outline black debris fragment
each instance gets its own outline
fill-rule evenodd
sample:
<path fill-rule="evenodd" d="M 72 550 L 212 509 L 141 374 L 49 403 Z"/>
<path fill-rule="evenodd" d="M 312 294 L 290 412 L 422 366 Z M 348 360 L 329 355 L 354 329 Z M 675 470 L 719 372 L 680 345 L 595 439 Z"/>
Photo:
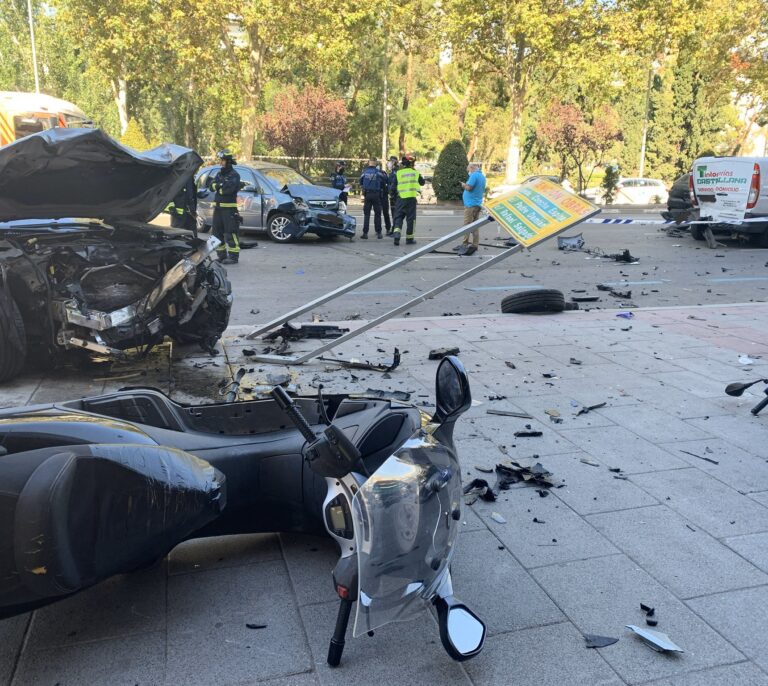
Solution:
<path fill-rule="evenodd" d="M 536 491 L 539 495 L 539 496 L 543 498 L 548 496 L 549 495 L 549 491 L 542 489 L 537 489 L 537 491 Z"/>
<path fill-rule="evenodd" d="M 289 350 L 289 343 L 284 337 L 278 337 L 273 340 L 272 345 L 265 347 L 262 351 L 263 354 L 270 354 L 281 355 Z"/>
<path fill-rule="evenodd" d="M 514 437 L 540 437 L 544 434 L 542 431 L 534 430 L 528 430 L 524 431 L 518 431 L 514 433 Z"/>
<path fill-rule="evenodd" d="M 571 357 L 569 361 L 570 364 L 575 365 L 581 365 L 582 363 L 582 361 L 581 361 L 576 358 Z"/>
<path fill-rule="evenodd" d="M 582 296 L 572 296 L 571 299 L 572 301 L 577 303 L 588 302 L 596 302 L 600 300 L 600 296 L 594 295 L 586 295 Z"/>
<path fill-rule="evenodd" d="M 507 396 L 503 395 L 489 395 L 488 398 L 489 401 L 498 401 L 507 399 Z"/>
<path fill-rule="evenodd" d="M 602 408 L 607 405 L 606 401 L 601 403 L 590 406 L 584 406 L 577 412 L 576 416 L 578 416 L 589 413 L 590 411 Z"/>
<path fill-rule="evenodd" d="M 497 482 L 495 488 L 497 490 L 506 490 L 513 484 L 522 482 L 538 486 L 542 488 L 551 488 L 554 484 L 551 478 L 552 474 L 538 462 L 530 466 L 521 465 L 519 462 L 511 461 L 506 464 L 499 464 L 496 466 Z"/>
<path fill-rule="evenodd" d="M 536 517 L 534 517 L 532 521 L 535 523 L 543 524 L 547 523 L 543 520 L 541 520 Z"/>
<path fill-rule="evenodd" d="M 488 502 L 494 502 L 497 497 L 495 493 L 486 480 L 477 478 L 471 481 L 464 488 L 464 494 L 467 495 L 472 494 L 477 496 L 481 499 Z"/>
<path fill-rule="evenodd" d="M 584 638 L 586 642 L 586 648 L 603 648 L 617 643 L 619 639 L 615 638 L 589 634 L 585 634 Z"/>
<path fill-rule="evenodd" d="M 719 461 L 703 456 L 698 455 L 694 453 L 684 450 L 679 451 L 683 453 L 697 458 L 708 462 L 715 465 L 720 465 Z"/>
<path fill-rule="evenodd" d="M 460 354 L 460 349 L 457 347 L 453 347 L 449 348 L 442 348 L 431 350 L 428 357 L 429 360 L 438 360 L 443 358 L 447 356 L 456 355 Z"/>
<path fill-rule="evenodd" d="M 246 623 L 246 628 L 254 630 L 263 629 L 267 628 L 268 625 L 264 624 Z"/>
<path fill-rule="evenodd" d="M 257 354 L 255 350 L 251 348 L 243 348 L 242 350 L 242 354 L 247 357 L 253 356 Z"/>
<path fill-rule="evenodd" d="M 475 469 L 480 472 L 485 473 L 491 474 L 495 471 L 491 468 L 489 468 L 478 466 L 476 464 Z"/>
<path fill-rule="evenodd" d="M 297 341 L 310 338 L 329 339 L 337 338 L 348 332 L 349 328 L 343 328 L 333 325 L 316 323 L 299 325 L 292 322 L 287 322 L 278 329 L 263 336 L 262 340 L 272 341 L 280 337 L 290 341 Z"/>
<path fill-rule="evenodd" d="M 506 360 L 505 365 L 509 368 L 515 370 L 516 368 L 515 364 L 513 362 L 507 361 Z"/>
<path fill-rule="evenodd" d="M 532 416 L 526 413 L 509 411 L 492 409 L 486 410 L 486 414 L 492 415 L 513 417 L 517 418 L 526 419 L 532 419 Z"/>

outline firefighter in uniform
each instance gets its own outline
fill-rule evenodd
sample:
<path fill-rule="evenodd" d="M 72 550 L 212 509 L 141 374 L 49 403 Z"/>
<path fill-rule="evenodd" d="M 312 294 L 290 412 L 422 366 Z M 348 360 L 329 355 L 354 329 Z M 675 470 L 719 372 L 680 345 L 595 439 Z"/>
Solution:
<path fill-rule="evenodd" d="M 393 222 L 394 245 L 399 246 L 404 219 L 407 225 L 406 234 L 406 244 L 415 244 L 414 229 L 416 214 L 417 197 L 420 192 L 420 187 L 425 184 L 425 180 L 414 168 L 415 156 L 411 154 L 402 156 L 401 167 L 396 171 L 394 187 L 390 189 L 390 194 L 396 197 L 395 215 Z"/>
<path fill-rule="evenodd" d="M 222 264 L 238 264 L 240 251 L 239 234 L 240 217 L 237 207 L 237 197 L 241 182 L 240 177 L 234 167 L 236 162 L 230 150 L 224 150 L 217 153 L 217 157 L 221 162 L 222 166 L 216 175 L 210 187 L 215 193 L 212 227 L 212 234 L 222 242 L 216 249 L 220 257 L 226 253 L 226 258 L 222 260 Z"/>
<path fill-rule="evenodd" d="M 194 231 L 195 229 L 197 202 L 197 196 L 194 175 L 190 175 L 185 184 L 174 197 L 170 204 L 166 207 L 166 211 L 171 215 L 171 226 L 174 228 L 181 228 Z"/>

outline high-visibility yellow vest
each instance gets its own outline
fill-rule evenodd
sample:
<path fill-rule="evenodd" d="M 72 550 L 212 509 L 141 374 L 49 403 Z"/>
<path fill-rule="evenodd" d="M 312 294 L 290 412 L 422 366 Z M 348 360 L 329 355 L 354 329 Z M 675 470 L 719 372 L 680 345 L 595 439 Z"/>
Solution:
<path fill-rule="evenodd" d="M 404 199 L 409 198 L 414 198 L 418 196 L 420 190 L 420 186 L 418 182 L 419 175 L 417 171 L 408 167 L 400 168 L 396 173 L 397 183 L 397 192 L 399 197 Z"/>

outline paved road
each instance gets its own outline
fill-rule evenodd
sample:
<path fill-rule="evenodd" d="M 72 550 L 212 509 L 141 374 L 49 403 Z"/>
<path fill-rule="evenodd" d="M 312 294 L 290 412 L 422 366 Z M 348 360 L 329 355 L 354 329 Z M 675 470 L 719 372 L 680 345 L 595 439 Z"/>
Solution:
<path fill-rule="evenodd" d="M 640 260 L 638 265 L 622 264 L 581 253 L 558 252 L 555 240 L 494 266 L 412 311 L 412 316 L 431 316 L 448 312 L 466 314 L 499 312 L 500 299 L 516 290 L 535 287 L 561 288 L 568 296 L 572 289 L 585 289 L 596 294 L 595 284 L 612 283 L 632 291 L 633 302 L 639 306 L 693 305 L 761 301 L 768 298 L 768 252 L 728 241 L 726 249 L 710 250 L 689 236 L 670 237 L 655 224 L 585 225 L 569 234 L 582 232 L 589 248 L 615 253 L 627 249 Z M 411 248 L 401 245 L 398 249 L 387 239 L 321 241 L 311 237 L 289 245 L 277 245 L 254 233 L 259 248 L 242 252 L 241 264 L 228 270 L 237 296 L 231 324 L 247 324 L 266 320 L 385 264 Z M 343 319 L 355 313 L 369 319 L 499 252 L 497 248 L 483 246 L 478 254 L 468 259 L 446 254 L 432 254 L 365 286 L 356 293 L 317 309 L 326 320 Z M 417 237 L 420 242 L 430 241 L 460 225 L 461 215 L 449 210 L 426 210 L 417 221 Z M 482 241 L 493 244 L 499 230 L 493 223 L 483 233 Z M 658 220 L 660 215 L 637 211 L 619 216 Z M 617 307 L 617 300 L 603 292 L 598 307 Z M 604 216 L 617 218 L 617 212 Z"/>

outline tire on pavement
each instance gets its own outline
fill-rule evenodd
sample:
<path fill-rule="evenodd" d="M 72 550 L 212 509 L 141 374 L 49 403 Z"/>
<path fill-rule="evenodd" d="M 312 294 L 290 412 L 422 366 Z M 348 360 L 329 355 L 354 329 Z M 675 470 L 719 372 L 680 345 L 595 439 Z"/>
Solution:
<path fill-rule="evenodd" d="M 533 289 L 510 294 L 501 301 L 501 313 L 551 313 L 562 312 L 566 307 L 565 298 L 561 291 L 553 289 Z"/>
<path fill-rule="evenodd" d="M 701 225 L 691 225 L 690 230 L 691 236 L 698 241 L 705 241 L 704 229 Z"/>
<path fill-rule="evenodd" d="M 24 323 L 17 305 L 10 293 L 4 288 L 0 286 L 0 382 L 9 380 L 19 374 L 23 368 L 26 360 L 27 346 Z"/>
<path fill-rule="evenodd" d="M 289 215 L 282 213 L 275 213 L 268 218 L 267 227 L 267 233 L 270 239 L 276 242 L 283 243 L 289 242 L 294 239 L 292 231 L 296 228 L 295 224 Z"/>

